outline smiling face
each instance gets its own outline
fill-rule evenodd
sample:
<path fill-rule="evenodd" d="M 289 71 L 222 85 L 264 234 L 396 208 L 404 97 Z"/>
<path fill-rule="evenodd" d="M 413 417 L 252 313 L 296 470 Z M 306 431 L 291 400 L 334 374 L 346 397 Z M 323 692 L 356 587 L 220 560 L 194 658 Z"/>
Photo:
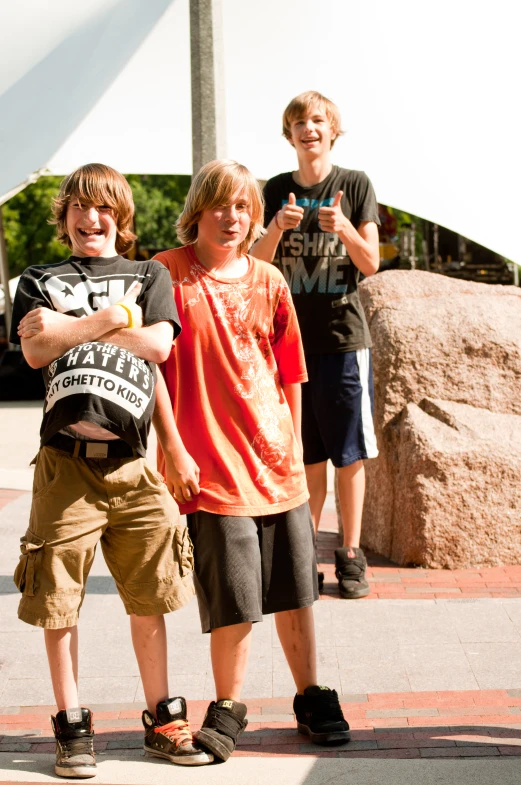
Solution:
<path fill-rule="evenodd" d="M 219 251 L 231 251 L 237 248 L 245 239 L 249 231 L 251 223 L 250 206 L 249 201 L 245 192 L 237 192 L 226 205 L 218 205 L 203 212 L 198 222 L 198 242 Z"/>
<path fill-rule="evenodd" d="M 317 106 L 312 106 L 309 111 L 298 118 L 291 121 L 290 128 L 290 136 L 289 141 L 295 148 L 298 155 L 303 155 L 306 157 L 316 157 L 330 154 L 329 153 L 336 136 L 330 121 L 324 111 Z"/>
<path fill-rule="evenodd" d="M 78 198 L 72 197 L 67 207 L 66 222 L 67 233 L 70 239 L 73 255 L 81 257 L 116 257 L 117 222 L 111 207 L 104 205 L 95 206 L 82 204 Z"/>

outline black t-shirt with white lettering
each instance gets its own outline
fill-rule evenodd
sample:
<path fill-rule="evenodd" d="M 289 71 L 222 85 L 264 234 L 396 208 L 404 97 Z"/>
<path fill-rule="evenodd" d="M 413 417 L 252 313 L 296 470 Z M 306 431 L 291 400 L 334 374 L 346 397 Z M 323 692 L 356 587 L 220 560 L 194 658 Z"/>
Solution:
<path fill-rule="evenodd" d="M 277 248 L 274 263 L 281 269 L 291 290 L 300 326 L 305 352 L 309 354 L 340 353 L 371 347 L 371 338 L 358 293 L 359 272 L 337 234 L 321 232 L 318 222 L 318 209 L 323 206 L 331 206 L 338 191 L 343 191 L 341 207 L 344 214 L 357 229 L 361 222 L 370 221 L 379 224 L 377 199 L 369 179 L 365 173 L 333 166 L 332 171 L 321 183 L 308 187 L 298 185 L 289 171 L 269 180 L 263 189 L 266 203 L 265 226 L 269 224 L 274 216 L 288 200 L 289 194 L 294 193 L 298 204 L 304 208 L 304 218 L 296 229 L 285 231 Z"/>
<path fill-rule="evenodd" d="M 81 421 L 88 421 L 105 428 L 126 441 L 142 456 L 146 454 L 147 438 L 155 402 L 155 365 L 139 358 L 131 352 L 108 343 L 97 341 L 76 346 L 43 369 L 46 393 L 41 431 L 41 445 L 47 443 L 52 436 L 65 427 Z M 35 308 L 44 307 L 69 315 L 81 318 L 115 304 L 131 292 L 137 293 L 136 303 L 143 309 L 143 327 L 163 321 L 172 322 L 175 337 L 180 331 L 179 316 L 173 299 L 170 275 L 164 266 L 155 261 L 134 262 L 118 256 L 111 258 L 92 257 L 84 258 L 73 257 L 58 264 L 29 267 L 21 277 L 14 300 L 10 341 L 20 344 L 17 327 L 24 315 Z"/>

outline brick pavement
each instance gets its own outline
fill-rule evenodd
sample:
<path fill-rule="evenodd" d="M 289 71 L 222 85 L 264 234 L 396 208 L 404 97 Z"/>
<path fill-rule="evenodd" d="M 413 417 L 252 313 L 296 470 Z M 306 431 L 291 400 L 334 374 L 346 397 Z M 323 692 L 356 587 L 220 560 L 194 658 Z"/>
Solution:
<path fill-rule="evenodd" d="M 308 739 L 296 732 L 291 709 L 291 698 L 247 699 L 249 722 L 247 732 L 242 736 L 234 758 L 279 758 L 322 759 L 356 758 L 368 761 L 386 760 L 509 759 L 521 755 L 521 689 L 468 691 L 368 693 L 341 696 L 343 708 L 352 728 L 352 739 L 350 744 L 332 748 L 322 748 L 310 744 Z M 374 554 L 368 554 L 368 576 L 372 590 L 370 599 L 404 600 L 485 597 L 506 598 L 519 596 L 521 592 L 521 566 L 454 571 L 401 568 Z M 0 708 L 0 754 L 52 755 L 54 748 L 48 716 L 54 708 L 49 706 L 21 707 Z M 124 754 L 135 760 L 142 759 L 142 728 L 140 720 L 140 703 L 91 706 L 95 712 L 96 746 L 102 761 Z M 337 543 L 334 521 L 329 514 L 319 535 L 318 550 L 320 566 L 326 576 L 323 600 L 327 602 L 338 597 L 334 575 L 333 551 Z M 207 701 L 188 701 L 192 728 L 196 729 L 202 720 Z M 4 491 L 0 492 L 0 508 L 19 498 L 25 491 Z"/>
<path fill-rule="evenodd" d="M 382 556 L 365 551 L 368 562 L 367 576 L 372 592 L 365 599 L 431 599 L 498 598 L 521 597 L 521 565 L 452 570 L 409 567 L 400 567 Z M 320 570 L 324 572 L 325 580 L 322 599 L 338 599 L 336 579 L 334 573 L 334 549 L 339 546 L 334 513 L 326 512 L 323 517 L 324 530 L 319 531 L 317 549 Z"/>
<path fill-rule="evenodd" d="M 295 730 L 290 698 L 253 700 L 248 701 L 249 727 L 240 739 L 235 757 L 309 756 L 323 758 L 409 759 L 418 758 L 461 758 L 508 757 L 521 755 L 521 690 L 507 690 L 366 694 L 341 697 L 343 709 L 352 729 L 351 743 L 331 748 L 316 747 Z M 0 752 L 27 753 L 53 753 L 54 747 L 48 716 L 55 708 L 50 706 L 12 707 L 0 709 Z M 141 707 L 126 704 L 93 706 L 96 731 L 96 750 L 103 755 L 119 750 L 142 750 Z M 194 731 L 199 727 L 207 705 L 207 701 L 188 701 L 189 714 Z"/>

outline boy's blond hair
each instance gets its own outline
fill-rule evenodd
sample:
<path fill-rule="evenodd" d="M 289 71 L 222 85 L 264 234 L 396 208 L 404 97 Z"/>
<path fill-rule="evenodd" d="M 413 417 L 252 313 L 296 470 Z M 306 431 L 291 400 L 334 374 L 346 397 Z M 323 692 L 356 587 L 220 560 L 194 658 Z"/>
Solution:
<path fill-rule="evenodd" d="M 104 205 L 111 207 L 116 222 L 117 234 L 115 246 L 118 254 L 125 253 L 133 246 L 136 236 L 132 230 L 134 214 L 134 205 L 132 193 L 130 186 L 124 177 L 120 173 L 108 166 L 96 163 L 92 163 L 79 167 L 62 181 L 59 193 L 52 203 L 52 211 L 53 217 L 49 223 L 56 225 L 57 239 L 63 244 L 72 249 L 72 244 L 67 229 L 67 210 L 71 199 L 77 199 L 81 204 L 98 207 Z"/>
<path fill-rule="evenodd" d="M 330 100 L 317 91 L 307 91 L 299 95 L 292 99 L 284 111 L 283 116 L 283 136 L 291 142 L 291 123 L 307 115 L 311 112 L 312 108 L 316 107 L 325 114 L 329 121 L 335 137 L 331 142 L 331 149 L 336 139 L 344 133 L 341 127 L 341 119 L 338 107 Z"/>
<path fill-rule="evenodd" d="M 204 165 L 193 178 L 185 203 L 184 209 L 176 223 L 178 237 L 184 245 L 195 244 L 198 234 L 198 223 L 203 213 L 220 205 L 228 205 L 236 195 L 244 193 L 249 203 L 250 226 L 247 236 L 237 249 L 238 256 L 242 255 L 263 233 L 264 201 L 258 182 L 246 167 L 232 160 L 214 160 Z"/>

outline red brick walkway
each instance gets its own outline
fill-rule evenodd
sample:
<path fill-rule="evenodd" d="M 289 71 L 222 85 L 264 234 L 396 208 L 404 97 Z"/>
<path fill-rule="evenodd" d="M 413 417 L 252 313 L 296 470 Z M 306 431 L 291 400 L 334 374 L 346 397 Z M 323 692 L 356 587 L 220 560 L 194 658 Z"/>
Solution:
<path fill-rule="evenodd" d="M 401 568 L 384 558 L 366 551 L 368 562 L 367 577 L 372 590 L 366 599 L 422 599 L 479 598 L 488 597 L 498 598 L 521 597 L 521 565 L 455 570 L 413 568 Z M 321 599 L 334 599 L 339 597 L 334 572 L 334 550 L 338 545 L 338 534 L 330 531 L 319 531 L 318 540 L 318 550 L 319 568 L 325 575 L 324 592 Z"/>
<path fill-rule="evenodd" d="M 296 732 L 292 716 L 291 699 L 251 700 L 248 706 L 249 726 L 241 738 L 235 755 L 252 757 L 310 755 L 318 757 L 405 758 L 430 758 L 493 757 L 521 755 L 521 690 L 403 693 L 342 696 L 342 707 L 352 729 L 352 741 L 339 747 L 325 748 L 310 744 L 308 738 Z M 0 715 L 0 751 L 24 753 L 53 753 L 54 747 L 48 717 L 54 707 L 11 708 Z M 140 709 L 114 705 L 93 707 L 96 731 L 96 748 L 99 752 L 126 749 L 142 749 L 143 740 Z M 202 701 L 188 701 L 193 730 L 197 729 L 202 720 L 207 703 Z"/>

